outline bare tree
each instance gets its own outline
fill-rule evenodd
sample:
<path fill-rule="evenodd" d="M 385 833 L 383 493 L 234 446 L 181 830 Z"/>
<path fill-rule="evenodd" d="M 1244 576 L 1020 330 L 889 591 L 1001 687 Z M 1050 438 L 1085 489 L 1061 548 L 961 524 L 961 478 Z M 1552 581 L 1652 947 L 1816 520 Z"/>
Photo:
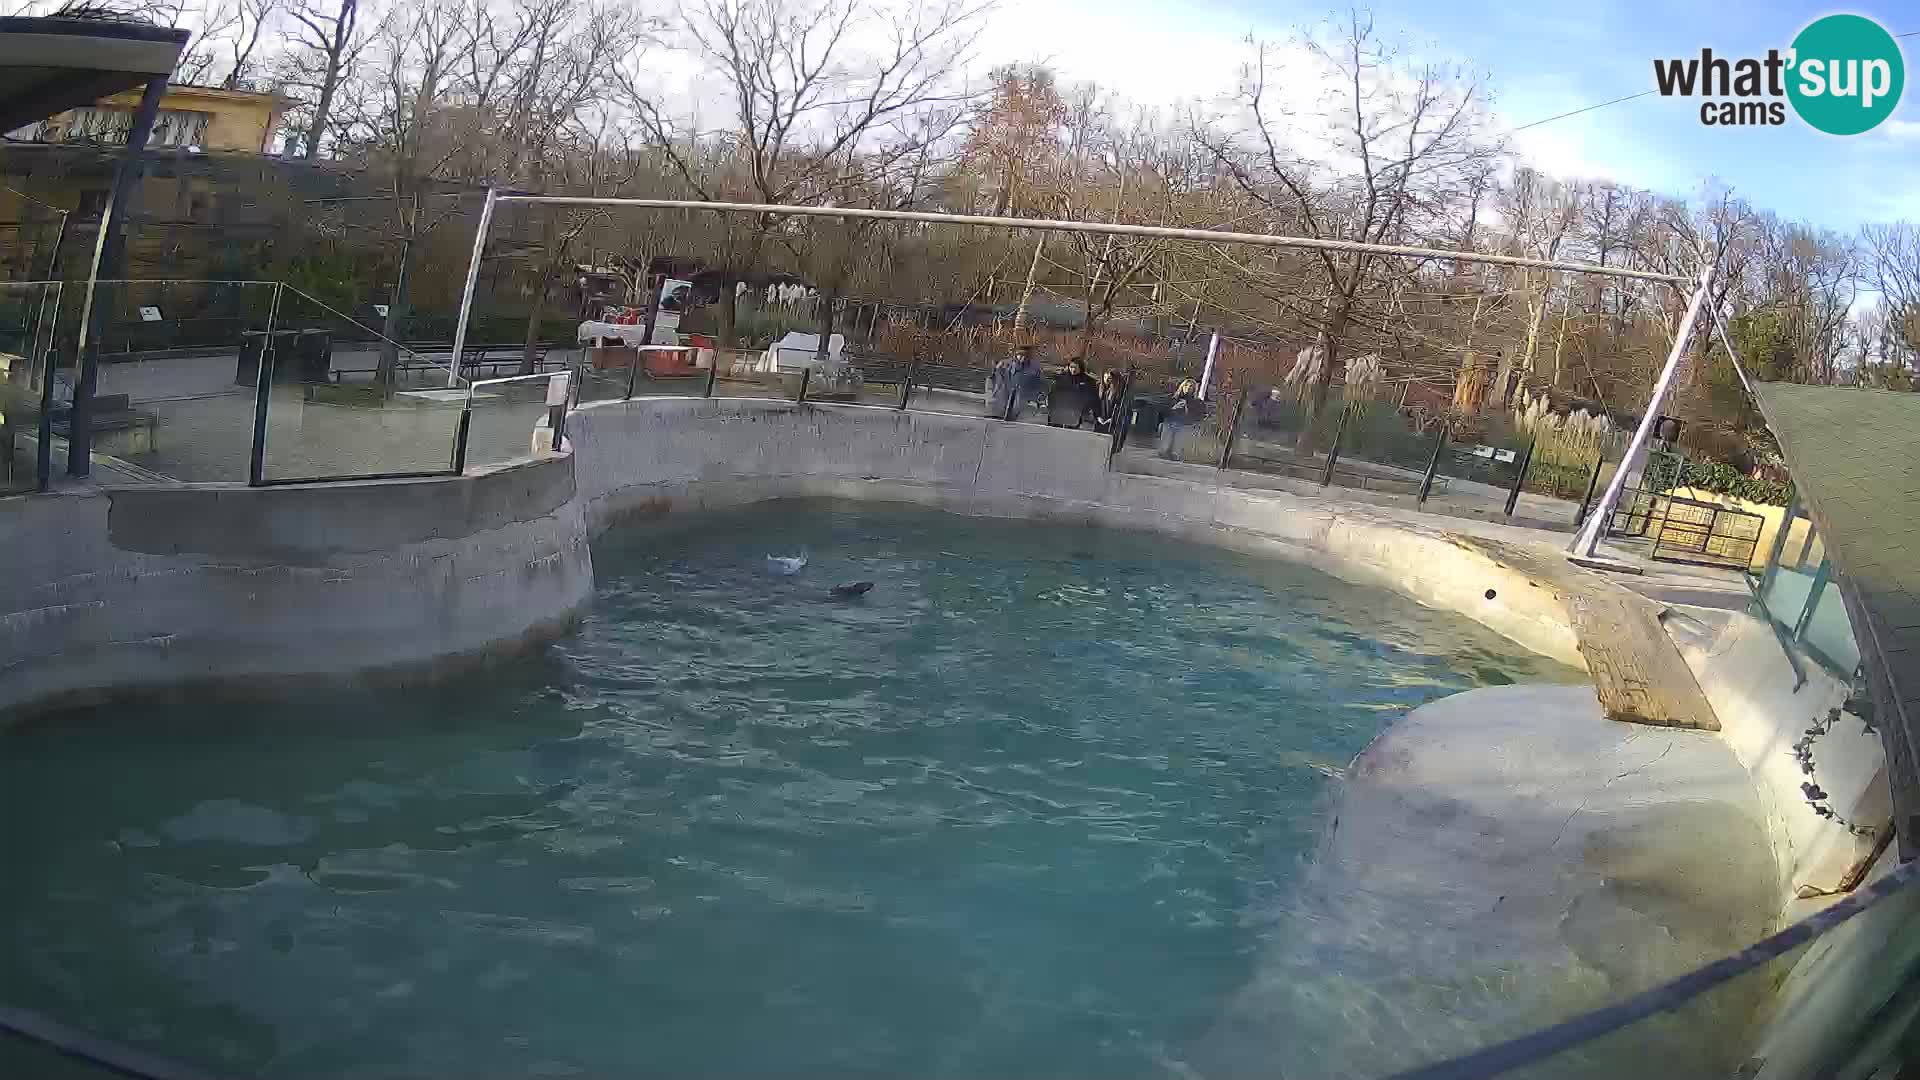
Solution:
<path fill-rule="evenodd" d="M 621 102 L 633 110 L 649 143 L 664 156 L 698 199 L 718 199 L 728 174 L 738 178 L 749 196 L 764 203 L 788 203 L 808 192 L 830 192 L 858 186 L 874 164 L 863 150 L 870 135 L 915 113 L 958 103 L 966 96 L 953 85 L 982 28 L 988 5 L 974 0 L 909 0 L 902 9 L 872 9 L 853 0 L 699 0 L 681 10 L 685 35 L 693 49 L 727 84 L 732 116 L 731 130 L 709 138 L 722 142 L 737 169 L 716 176 L 694 168 L 703 134 L 662 111 L 630 69 Z M 729 271 L 736 280 L 755 271 L 775 221 L 765 216 L 753 222 Z M 734 289 L 722 288 L 722 347 L 731 347 L 734 323 Z M 865 51 L 855 43 L 869 34 L 883 43 Z"/>
<path fill-rule="evenodd" d="M 1418 235 L 1443 222 L 1469 178 L 1479 175 L 1498 148 L 1482 138 L 1486 92 L 1480 81 L 1432 64 L 1406 65 L 1377 37 L 1371 19 L 1353 10 L 1328 37 L 1308 36 L 1303 44 L 1330 88 L 1305 125 L 1294 123 L 1270 84 L 1277 71 L 1275 48 L 1257 42 L 1238 91 L 1239 128 L 1216 126 L 1203 133 L 1221 166 L 1251 201 L 1277 209 L 1285 206 L 1314 238 L 1386 244 Z M 1321 272 L 1315 343 L 1297 374 L 1314 417 L 1323 412 L 1342 340 L 1365 295 L 1384 281 L 1378 256 L 1320 251 L 1317 256 Z"/>
<path fill-rule="evenodd" d="M 176 82 L 198 85 L 217 85 L 226 89 L 240 89 L 251 85 L 260 77 L 261 47 L 264 42 L 271 47 L 268 30 L 277 20 L 282 0 L 218 0 L 202 14 L 201 25 L 177 67 L 174 78 Z"/>
<path fill-rule="evenodd" d="M 283 81 L 290 89 L 309 96 L 304 102 L 304 132 L 302 157 L 316 159 L 333 123 L 335 103 L 342 80 L 348 76 L 353 62 L 368 41 L 359 24 L 359 0 L 293 0 L 286 13 L 296 28 L 285 55 Z"/>

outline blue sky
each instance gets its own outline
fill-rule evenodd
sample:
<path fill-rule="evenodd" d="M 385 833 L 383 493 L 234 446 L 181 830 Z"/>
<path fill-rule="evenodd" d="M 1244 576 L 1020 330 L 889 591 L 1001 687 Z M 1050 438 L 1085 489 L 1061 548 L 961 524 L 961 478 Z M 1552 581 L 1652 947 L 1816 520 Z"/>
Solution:
<path fill-rule="evenodd" d="M 1499 117 L 1514 126 L 1653 87 L 1652 59 L 1696 55 L 1703 45 L 1735 58 L 1787 47 L 1799 29 L 1820 15 L 1846 10 L 1875 18 L 1896 34 L 1920 30 L 1920 5 L 1910 0 L 1866 0 L 1842 5 L 1766 0 L 1738 4 L 1644 0 L 1545 0 L 1493 3 L 1379 0 L 1369 5 L 1377 28 L 1420 53 L 1470 64 L 1491 77 Z M 1700 125 L 1697 100 L 1651 96 L 1533 128 L 1515 135 L 1515 147 L 1532 164 L 1561 176 L 1605 178 L 1674 194 L 1691 194 L 1713 177 L 1759 207 L 1843 231 L 1874 220 L 1920 219 L 1920 85 L 1920 37 L 1903 40 L 1910 61 L 1905 101 L 1893 120 L 1866 134 L 1845 139 L 1826 136 L 1790 117 L 1786 127 L 1716 128 Z M 1157 103 L 1209 98 L 1229 89 L 1248 33 L 1275 40 L 1345 9 L 1307 0 L 1169 2 L 1142 0 L 1025 0 L 1002 8 L 982 48 L 987 61 L 1048 59 L 1067 77 L 1093 79 L 1135 100 Z"/>

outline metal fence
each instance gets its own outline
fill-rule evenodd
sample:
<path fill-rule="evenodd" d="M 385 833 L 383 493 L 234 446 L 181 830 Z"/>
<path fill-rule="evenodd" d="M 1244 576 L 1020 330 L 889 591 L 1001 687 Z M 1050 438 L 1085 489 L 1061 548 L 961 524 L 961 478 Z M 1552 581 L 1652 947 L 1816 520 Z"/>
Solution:
<path fill-rule="evenodd" d="M 1240 373 L 1225 373 L 1209 393 L 1205 416 L 1190 427 L 1177 450 L 1169 453 L 1157 433 L 1164 393 L 1141 385 L 1132 410 L 1136 467 L 1154 468 L 1139 456 L 1151 452 L 1163 459 L 1233 472 L 1226 482 L 1244 486 L 1336 486 L 1459 516 L 1498 517 L 1540 527 L 1572 528 L 1584 517 L 1600 485 L 1616 466 L 1602 446 L 1570 444 L 1549 433 L 1540 436 L 1470 427 L 1462 419 L 1443 416 L 1418 419 L 1389 400 L 1348 400 L 1337 388 L 1319 411 L 1310 410 L 1289 387 L 1246 386 Z"/>

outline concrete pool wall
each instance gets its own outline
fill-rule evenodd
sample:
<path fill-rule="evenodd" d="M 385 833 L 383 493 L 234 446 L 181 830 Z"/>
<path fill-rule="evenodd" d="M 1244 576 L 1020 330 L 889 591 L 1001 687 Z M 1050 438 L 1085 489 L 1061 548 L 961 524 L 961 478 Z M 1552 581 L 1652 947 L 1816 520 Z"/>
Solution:
<path fill-rule="evenodd" d="M 591 404 L 570 415 L 567 430 L 587 522 L 596 533 L 617 523 L 780 498 L 817 497 L 906 502 L 977 515 L 1042 518 L 1154 531 L 1244 550 L 1287 555 L 1347 579 L 1387 586 L 1435 607 L 1457 611 L 1537 653 L 1582 669 L 1587 665 L 1557 592 L 1450 532 L 1405 522 L 1361 506 L 1276 492 L 1255 492 L 1106 470 L 1108 439 L 1091 433 L 957 415 L 852 406 L 806 406 L 768 400 L 659 398 Z"/>
<path fill-rule="evenodd" d="M 444 663 L 558 632 L 592 597 L 591 559 L 570 461 L 552 456 L 458 477 L 294 487 L 205 484 L 76 491 L 13 497 L 0 515 L 0 542 L 8 553 L 8 573 L 0 577 L 0 709 L 55 704 L 101 693 L 203 684 L 234 686 L 264 676 L 337 676 Z"/>

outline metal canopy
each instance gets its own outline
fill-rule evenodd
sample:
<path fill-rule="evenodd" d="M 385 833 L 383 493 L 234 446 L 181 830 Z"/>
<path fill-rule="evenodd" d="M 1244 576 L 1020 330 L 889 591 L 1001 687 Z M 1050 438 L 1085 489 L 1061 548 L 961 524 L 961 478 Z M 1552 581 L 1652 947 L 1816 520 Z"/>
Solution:
<path fill-rule="evenodd" d="M 186 30 L 134 23 L 95 19 L 0 17 L 0 134 L 31 124 L 68 109 L 89 105 L 102 97 L 145 86 L 153 77 L 171 74 L 190 36 Z"/>
<path fill-rule="evenodd" d="M 1903 858 L 1920 854 L 1920 776 L 1916 776 L 1916 751 L 1920 751 L 1920 546 L 1920 394 L 1779 383 L 1752 385 L 1764 417 L 1779 443 L 1799 495 L 1824 540 L 1873 687 L 1888 763 Z"/>

